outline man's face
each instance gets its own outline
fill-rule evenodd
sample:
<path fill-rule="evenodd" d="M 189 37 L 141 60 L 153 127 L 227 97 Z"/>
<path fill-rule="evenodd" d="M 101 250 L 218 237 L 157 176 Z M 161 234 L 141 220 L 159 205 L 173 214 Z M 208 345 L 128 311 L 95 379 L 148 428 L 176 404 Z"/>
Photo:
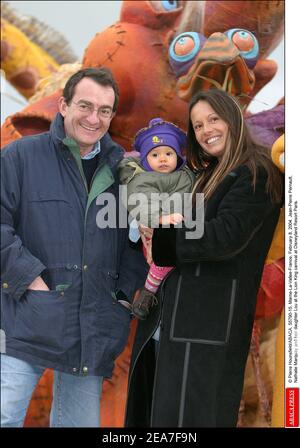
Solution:
<path fill-rule="evenodd" d="M 73 98 L 68 105 L 62 96 L 59 101 L 59 108 L 60 112 L 64 118 L 64 124 L 66 135 L 76 141 L 80 147 L 81 155 L 85 155 L 92 150 L 95 143 L 107 132 L 114 114 L 112 112 L 115 99 L 115 94 L 112 86 L 104 86 L 100 85 L 90 78 L 84 78 L 76 85 Z"/>

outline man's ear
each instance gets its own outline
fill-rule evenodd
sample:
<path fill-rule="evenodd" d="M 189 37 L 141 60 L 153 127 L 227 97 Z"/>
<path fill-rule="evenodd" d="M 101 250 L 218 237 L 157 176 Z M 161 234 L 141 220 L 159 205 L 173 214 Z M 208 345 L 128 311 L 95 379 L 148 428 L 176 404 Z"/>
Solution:
<path fill-rule="evenodd" d="M 58 101 L 58 105 L 59 111 L 64 118 L 66 114 L 66 109 L 68 106 L 66 102 L 64 97 L 62 97 L 64 96 L 60 97 Z"/>

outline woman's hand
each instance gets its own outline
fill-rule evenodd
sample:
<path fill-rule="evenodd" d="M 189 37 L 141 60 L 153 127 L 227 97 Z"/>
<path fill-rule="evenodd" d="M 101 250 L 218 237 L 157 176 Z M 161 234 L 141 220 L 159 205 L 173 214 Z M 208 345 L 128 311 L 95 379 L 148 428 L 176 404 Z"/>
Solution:
<path fill-rule="evenodd" d="M 165 225 L 174 224 L 174 225 L 179 223 L 183 221 L 184 219 L 184 217 L 179 213 L 173 213 L 175 214 L 165 215 L 159 218 L 159 223 Z"/>
<path fill-rule="evenodd" d="M 139 229 L 140 234 L 143 241 L 143 237 L 146 238 L 151 239 L 153 235 L 153 232 L 154 230 L 145 226 L 142 224 L 140 224 Z"/>
<path fill-rule="evenodd" d="M 146 250 L 147 256 L 147 262 L 150 266 L 152 262 L 152 243 L 153 229 L 147 227 L 141 224 L 139 227 L 139 230 L 142 242 Z"/>
<path fill-rule="evenodd" d="M 147 254 L 147 256 L 146 260 L 149 265 L 151 265 L 153 261 L 152 256 L 152 239 L 150 239 L 147 244 L 148 244 L 146 248 Z"/>

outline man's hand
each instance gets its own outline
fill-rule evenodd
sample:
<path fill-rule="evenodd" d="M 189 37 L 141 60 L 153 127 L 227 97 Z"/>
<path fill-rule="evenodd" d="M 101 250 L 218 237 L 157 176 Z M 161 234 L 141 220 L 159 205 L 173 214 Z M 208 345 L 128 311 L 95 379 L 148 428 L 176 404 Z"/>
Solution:
<path fill-rule="evenodd" d="M 175 214 L 165 215 L 159 218 L 159 223 L 165 225 L 174 224 L 174 225 L 179 223 L 183 221 L 184 219 L 184 217 L 179 213 L 173 213 Z"/>
<path fill-rule="evenodd" d="M 32 290 L 45 291 L 49 291 L 49 289 L 48 287 L 41 277 L 39 276 L 29 285 L 27 289 Z"/>

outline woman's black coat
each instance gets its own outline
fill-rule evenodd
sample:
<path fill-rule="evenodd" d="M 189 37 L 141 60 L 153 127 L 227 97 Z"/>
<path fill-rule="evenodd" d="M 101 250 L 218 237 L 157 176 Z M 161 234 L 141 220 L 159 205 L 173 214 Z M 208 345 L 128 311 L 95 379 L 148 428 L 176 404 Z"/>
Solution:
<path fill-rule="evenodd" d="M 156 264 L 167 266 L 176 265 L 176 269 L 171 272 L 165 280 L 158 295 L 159 305 L 153 308 L 147 320 L 139 323 L 131 361 L 126 418 L 126 427 L 231 427 L 236 425 L 243 385 L 244 371 L 250 344 L 258 290 L 265 260 L 278 219 L 280 206 L 271 203 L 269 196 L 265 193 L 266 175 L 265 170 L 259 169 L 254 192 L 250 171 L 245 165 L 228 174 L 206 204 L 204 231 L 203 237 L 199 239 L 185 239 L 185 229 L 156 229 L 153 238 L 153 257 Z M 157 359 L 155 363 L 154 341 L 151 337 L 161 320 L 161 331 Z"/>

